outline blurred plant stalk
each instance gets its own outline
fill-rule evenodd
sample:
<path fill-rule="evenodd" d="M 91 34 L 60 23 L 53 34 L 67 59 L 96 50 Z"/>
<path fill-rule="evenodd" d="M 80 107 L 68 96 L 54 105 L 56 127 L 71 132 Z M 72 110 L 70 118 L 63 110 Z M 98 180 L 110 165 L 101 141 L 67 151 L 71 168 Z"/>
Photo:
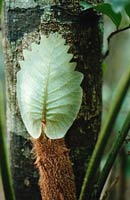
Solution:
<path fill-rule="evenodd" d="M 97 199 L 99 198 L 105 183 L 109 173 L 113 165 L 117 155 L 118 154 L 123 143 L 127 135 L 129 130 L 130 130 L 130 111 L 129 111 L 124 122 L 120 132 L 119 133 L 112 146 L 110 151 L 106 162 L 102 170 L 102 172 L 100 176 L 99 175 L 98 183 L 97 183 L 99 186 L 97 194 Z"/>
<path fill-rule="evenodd" d="M 3 96 L 2 85 L 0 81 L 0 168 L 2 180 L 4 191 L 5 196 L 5 200 L 15 200 L 14 192 L 13 190 L 13 186 L 11 178 L 11 174 L 9 168 L 9 163 L 8 156 L 7 152 L 5 139 L 6 135 L 5 126 L 5 120 L 4 103 Z"/>
<path fill-rule="evenodd" d="M 102 127 L 94 150 L 88 166 L 84 180 L 82 187 L 80 196 L 79 200 L 85 200 L 88 198 L 84 195 L 88 186 L 91 184 L 92 180 L 94 181 L 95 175 L 97 171 L 99 168 L 100 162 L 107 143 L 109 138 L 110 138 L 113 127 L 116 120 L 126 94 L 130 84 L 130 68 L 128 68 L 128 69 L 122 77 L 122 78 L 119 83 L 119 86 L 117 87 L 115 96 L 111 103 L 108 115 Z M 100 187 L 99 184 L 98 187 Z"/>

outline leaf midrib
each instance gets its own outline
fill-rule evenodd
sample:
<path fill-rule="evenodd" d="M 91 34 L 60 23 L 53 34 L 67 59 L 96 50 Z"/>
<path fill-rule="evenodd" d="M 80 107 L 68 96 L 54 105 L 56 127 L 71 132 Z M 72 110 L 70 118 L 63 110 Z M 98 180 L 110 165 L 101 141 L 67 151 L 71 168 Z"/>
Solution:
<path fill-rule="evenodd" d="M 46 112 L 47 108 L 46 110 L 47 103 L 45 102 L 47 102 L 48 90 L 49 81 L 50 73 L 50 63 L 49 63 L 47 76 L 45 89 L 43 101 L 43 104 L 44 108 L 43 106 L 42 120 L 45 120 L 45 124 L 46 122 Z"/>
<path fill-rule="evenodd" d="M 51 53 L 50 54 L 50 60 L 48 66 L 48 70 L 46 83 L 44 95 L 43 100 L 43 105 L 44 107 L 42 115 L 42 122 L 44 119 L 45 123 L 46 125 L 46 114 L 47 108 L 46 110 L 47 104 L 48 90 L 49 81 L 50 75 L 51 66 L 50 62 L 51 64 L 51 59 L 55 49 L 55 46 L 54 46 Z"/>

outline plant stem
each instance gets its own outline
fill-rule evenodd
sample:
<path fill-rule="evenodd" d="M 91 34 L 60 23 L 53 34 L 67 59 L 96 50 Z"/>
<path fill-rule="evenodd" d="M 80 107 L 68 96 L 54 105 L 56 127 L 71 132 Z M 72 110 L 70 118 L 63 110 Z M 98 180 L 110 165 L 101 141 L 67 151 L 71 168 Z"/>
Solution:
<path fill-rule="evenodd" d="M 4 117 L 4 104 L 3 100 L 2 91 L 1 84 L 0 87 L 0 166 L 1 174 L 3 185 L 5 197 L 6 200 L 15 200 L 15 197 L 12 184 L 11 176 L 10 172 L 9 167 L 7 156 L 5 140 L 6 135 L 5 131 L 4 122 L 5 118 Z"/>
<path fill-rule="evenodd" d="M 127 92 L 128 86 L 129 88 L 130 78 L 130 69 L 128 69 L 128 70 L 122 78 L 120 82 L 116 92 L 115 97 L 110 106 L 110 109 L 106 120 L 102 127 L 96 144 L 91 158 L 86 172 L 81 191 L 80 195 L 79 200 L 87 200 L 87 195 L 88 191 L 91 195 L 93 189 L 92 184 L 91 184 L 94 178 L 98 168 L 100 164 L 101 159 L 109 137 L 111 132 L 117 116 L 121 107 L 123 101 Z M 88 190 L 89 188 L 89 192 Z"/>
<path fill-rule="evenodd" d="M 111 169 L 113 164 L 120 149 L 130 128 L 130 111 L 127 116 L 120 132 L 117 138 L 114 142 L 111 149 L 106 162 L 101 173 L 100 177 L 99 177 L 97 185 L 98 185 L 98 189 L 96 197 L 96 199 L 99 199 L 101 193 L 106 180 Z"/>

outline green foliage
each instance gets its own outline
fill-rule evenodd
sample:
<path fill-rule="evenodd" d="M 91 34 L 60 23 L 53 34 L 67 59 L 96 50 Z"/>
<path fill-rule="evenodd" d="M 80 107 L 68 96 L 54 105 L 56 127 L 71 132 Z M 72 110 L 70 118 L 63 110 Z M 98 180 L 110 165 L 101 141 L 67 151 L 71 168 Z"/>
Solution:
<path fill-rule="evenodd" d="M 119 112 L 122 105 L 128 89 L 130 84 L 130 70 L 128 67 L 128 70 L 122 78 L 119 84 L 119 87 L 117 88 L 114 100 L 112 101 L 110 107 L 109 112 L 105 121 L 105 122 L 102 127 L 100 133 L 95 147 L 91 158 L 88 166 L 84 180 L 82 187 L 80 196 L 79 200 L 86 200 L 87 188 L 89 188 L 89 193 L 91 194 L 93 190 L 94 185 L 93 187 L 95 175 L 98 172 L 103 153 L 110 137 L 114 124 L 117 118 Z M 117 158 L 116 157 L 116 153 L 114 157 L 113 159 Z M 92 187 L 91 188 L 88 186 L 92 185 Z M 95 183 L 96 185 L 96 181 L 95 179 Z M 115 141 L 118 142 L 118 141 L 119 140 Z M 98 187 L 100 187 L 99 184 Z M 108 162 L 107 160 L 106 162 Z M 93 184 L 92 182 L 93 180 Z M 130 119 L 129 120 L 130 122 Z"/>
<path fill-rule="evenodd" d="M 116 26 L 118 28 L 120 24 L 121 20 L 121 14 L 119 13 L 114 12 L 111 5 L 107 3 L 102 3 L 95 5 L 89 4 L 83 1 L 80 1 L 80 4 L 84 11 L 85 10 L 92 8 L 100 13 L 101 13 L 108 16 L 113 22 Z"/>
<path fill-rule="evenodd" d="M 116 0 L 112 2 L 112 4 L 108 3 L 91 4 L 89 4 L 83 1 L 80 1 L 80 5 L 82 10 L 85 10 L 92 9 L 92 8 L 98 12 L 108 16 L 113 22 L 117 28 L 118 28 L 121 22 L 122 18 L 122 13 L 121 15 L 122 8 L 125 8 L 127 14 L 130 18 L 130 2 L 129 5 L 127 0 L 123 1 L 118 1 L 118 4 Z"/>
<path fill-rule="evenodd" d="M 129 0 L 112 0 L 111 3 L 112 7 L 115 12 L 119 12 L 123 10 L 121 9 L 125 9 L 124 8 L 129 2 Z"/>
<path fill-rule="evenodd" d="M 95 11 L 97 11 L 103 14 L 108 16 L 113 22 L 116 26 L 118 28 L 120 24 L 121 20 L 121 13 L 115 13 L 113 10 L 111 5 L 107 3 L 102 3 L 100 4 L 99 4 L 93 8 L 97 10 Z"/>
<path fill-rule="evenodd" d="M 105 73 L 107 68 L 107 64 L 105 62 L 103 63 L 102 64 L 102 69 L 104 75 Z"/>
<path fill-rule="evenodd" d="M 125 6 L 125 10 L 128 16 L 130 17 L 130 3 Z"/>
<path fill-rule="evenodd" d="M 106 161 L 104 167 L 103 166 L 102 172 L 98 179 L 97 184 L 99 186 L 97 192 L 96 196 L 97 200 L 99 198 L 105 183 L 109 173 L 114 163 L 116 157 L 125 139 L 127 135 L 129 130 L 130 130 L 130 111 L 129 111 L 123 124 L 121 130 L 118 134 L 116 140 L 114 140 L 112 146 L 110 150 Z"/>

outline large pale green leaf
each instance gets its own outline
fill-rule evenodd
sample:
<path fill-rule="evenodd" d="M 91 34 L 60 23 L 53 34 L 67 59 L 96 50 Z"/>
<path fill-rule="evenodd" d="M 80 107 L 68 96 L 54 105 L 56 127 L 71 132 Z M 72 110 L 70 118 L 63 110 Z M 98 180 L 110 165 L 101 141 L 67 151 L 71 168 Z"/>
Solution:
<path fill-rule="evenodd" d="M 65 41 L 60 34 L 56 33 L 50 34 L 48 38 L 43 35 L 41 38 L 40 45 L 33 43 L 31 51 L 25 50 L 23 52 L 24 57 L 24 61 L 20 61 L 21 70 L 17 73 L 17 94 L 18 102 L 22 118 L 25 125 L 29 133 L 32 137 L 37 138 L 41 135 L 42 131 L 50 138 L 53 139 L 62 138 L 70 127 L 75 119 L 79 111 L 82 99 L 82 90 L 80 86 L 83 76 L 80 72 L 74 71 L 77 63 L 70 62 L 73 56 L 72 54 L 68 53 L 69 47 L 68 45 L 65 45 Z"/>

